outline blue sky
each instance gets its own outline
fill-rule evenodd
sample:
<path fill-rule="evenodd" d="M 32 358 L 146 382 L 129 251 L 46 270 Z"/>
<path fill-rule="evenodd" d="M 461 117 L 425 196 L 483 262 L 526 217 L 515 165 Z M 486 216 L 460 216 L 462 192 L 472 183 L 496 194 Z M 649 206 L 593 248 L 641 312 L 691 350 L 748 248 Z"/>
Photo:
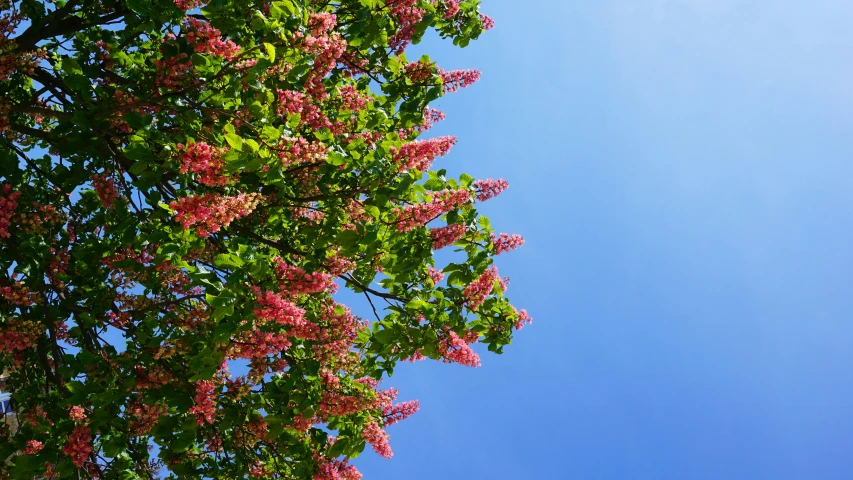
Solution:
<path fill-rule="evenodd" d="M 484 355 L 481 369 L 423 362 L 401 368 L 386 384 L 401 389 L 401 399 L 421 399 L 422 411 L 388 430 L 396 457 L 386 461 L 368 451 L 355 461 L 369 480 L 636 479 L 849 479 L 853 473 L 853 314 L 853 88 L 852 37 L 853 3 L 846 1 L 668 0 L 526 1 L 484 0 L 483 10 L 497 20 L 497 28 L 463 51 L 428 40 L 422 47 L 446 69 L 476 67 L 484 72 L 483 81 L 437 103 L 449 116 L 432 133 L 459 135 L 459 145 L 437 165 L 455 173 L 509 179 L 511 189 L 482 208 L 499 231 L 524 233 L 526 247 L 498 258 L 500 271 L 513 277 L 508 295 L 535 318 L 503 356 Z"/>

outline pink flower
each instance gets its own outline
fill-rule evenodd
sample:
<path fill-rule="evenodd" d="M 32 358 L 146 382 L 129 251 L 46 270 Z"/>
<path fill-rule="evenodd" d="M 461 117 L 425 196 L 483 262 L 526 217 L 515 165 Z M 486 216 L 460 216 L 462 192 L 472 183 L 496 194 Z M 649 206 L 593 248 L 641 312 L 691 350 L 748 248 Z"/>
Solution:
<path fill-rule="evenodd" d="M 467 230 L 465 226 L 461 224 L 452 224 L 447 226 L 433 229 L 429 232 L 433 243 L 432 250 L 438 250 L 454 243 L 464 236 Z"/>
<path fill-rule="evenodd" d="M 471 192 L 466 189 L 446 190 L 434 193 L 428 202 L 406 206 L 402 208 L 395 209 L 395 213 L 398 218 L 398 230 L 403 231 L 408 231 L 425 224 L 438 217 L 469 201 Z"/>
<path fill-rule="evenodd" d="M 444 273 L 437 269 L 430 267 L 428 270 L 428 275 L 431 280 L 432 280 L 433 284 L 437 285 L 444 277 Z"/>
<path fill-rule="evenodd" d="M 180 173 L 185 174 L 189 172 L 197 174 L 199 182 L 208 186 L 223 186 L 231 182 L 232 178 L 223 175 L 225 162 L 222 157 L 229 149 L 215 147 L 211 146 L 204 142 L 198 143 L 179 144 L 175 147 L 180 152 L 179 157 L 181 165 Z"/>
<path fill-rule="evenodd" d="M 480 201 L 485 201 L 496 196 L 508 188 L 508 183 L 505 179 L 494 180 L 490 178 L 485 180 L 478 180 L 473 183 L 476 191 L 476 198 Z"/>
<path fill-rule="evenodd" d="M 387 433 L 383 431 L 376 422 L 369 422 L 365 427 L 362 433 L 362 438 L 370 444 L 375 452 L 385 458 L 391 458 L 393 453 L 388 443 L 389 437 Z"/>
<path fill-rule="evenodd" d="M 415 413 L 419 410 L 419 401 L 413 400 L 386 407 L 383 409 L 384 423 L 386 427 L 398 422 L 404 420 Z"/>
<path fill-rule="evenodd" d="M 27 455 L 31 455 L 36 454 L 42 450 L 44 446 L 42 442 L 35 440 L 28 441 L 23 453 Z"/>
<path fill-rule="evenodd" d="M 391 148 L 394 162 L 401 166 L 401 170 L 414 170 L 425 171 L 429 168 L 436 157 L 445 155 L 456 142 L 456 136 L 445 136 L 426 140 L 420 140 L 407 143 L 398 148 Z"/>
<path fill-rule="evenodd" d="M 213 424 L 216 411 L 216 401 L 215 386 L 213 382 L 208 380 L 203 380 L 196 383 L 196 394 L 194 398 L 195 405 L 189 409 L 189 413 L 196 416 L 197 425 L 203 425 L 204 423 Z"/>
<path fill-rule="evenodd" d="M 501 233 L 499 237 L 494 234 L 491 234 L 491 241 L 495 249 L 496 255 L 521 247 L 524 243 L 524 239 L 521 235 L 515 234 L 510 235 L 506 233 Z"/>
<path fill-rule="evenodd" d="M 69 409 L 69 415 L 71 419 L 77 421 L 81 421 L 87 418 L 85 411 L 82 407 L 78 406 L 71 406 Z"/>
<path fill-rule="evenodd" d="M 484 14 L 480 14 L 480 18 L 483 26 L 483 30 L 487 31 L 493 29 L 495 26 L 495 21 L 489 16 Z"/>
<path fill-rule="evenodd" d="M 3 192 L 0 196 L 0 238 L 6 238 L 10 237 L 8 230 L 13 216 L 17 207 L 17 198 L 22 194 L 17 191 L 11 192 L 11 185 L 5 184 L 3 187 Z"/>
<path fill-rule="evenodd" d="M 73 431 L 62 451 L 67 455 L 71 457 L 75 466 L 81 468 L 92 450 L 92 439 L 89 428 L 83 426 L 76 426 Z"/>
<path fill-rule="evenodd" d="M 204 53 L 216 56 L 220 56 L 228 60 L 233 60 L 239 52 L 240 48 L 231 40 L 223 40 L 221 32 L 217 29 L 211 26 L 208 22 L 202 21 L 192 17 L 188 17 L 188 31 L 186 35 L 187 40 L 197 53 Z"/>
<path fill-rule="evenodd" d="M 444 93 L 451 93 L 468 86 L 478 81 L 481 77 L 481 72 L 475 69 L 446 71 L 439 69 L 439 74 L 444 83 Z"/>
<path fill-rule="evenodd" d="M 492 266 L 473 282 L 466 287 L 463 291 L 463 296 L 465 297 L 468 308 L 473 311 L 477 309 L 485 300 L 487 296 L 491 294 L 494 289 L 495 281 L 501 281 L 501 288 L 505 289 L 505 284 L 500 277 L 495 266 Z"/>
<path fill-rule="evenodd" d="M 196 195 L 179 199 L 170 203 L 170 208 L 175 211 L 175 218 L 185 228 L 197 225 L 196 230 L 199 237 L 207 237 L 212 233 L 219 231 L 222 227 L 227 227 L 235 219 L 247 216 L 255 209 L 262 199 L 261 194 L 254 193 L 232 196 L 222 196 L 215 194 Z"/>
<path fill-rule="evenodd" d="M 446 335 L 441 341 L 438 347 L 438 351 L 446 363 L 453 362 L 472 367 L 479 367 L 481 363 L 479 356 L 472 350 L 468 344 L 476 342 L 478 338 L 477 334 L 472 332 L 464 338 L 461 338 L 453 331 L 447 328 Z"/>

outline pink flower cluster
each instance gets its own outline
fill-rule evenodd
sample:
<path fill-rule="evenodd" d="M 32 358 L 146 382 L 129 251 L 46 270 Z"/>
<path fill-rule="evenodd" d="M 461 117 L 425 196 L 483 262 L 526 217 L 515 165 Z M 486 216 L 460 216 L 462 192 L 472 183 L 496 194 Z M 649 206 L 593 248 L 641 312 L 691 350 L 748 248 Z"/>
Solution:
<path fill-rule="evenodd" d="M 67 455 L 71 457 L 74 465 L 81 469 L 92 450 L 92 438 L 89 428 L 85 426 L 76 426 L 73 431 L 62 451 Z"/>
<path fill-rule="evenodd" d="M 258 303 L 260 307 L 255 309 L 254 313 L 257 318 L 265 323 L 272 322 L 289 327 L 288 334 L 296 338 L 309 339 L 316 337 L 318 327 L 304 318 L 305 310 L 288 301 L 284 300 L 281 296 L 273 292 L 267 291 L 262 293 L 256 292 L 258 296 Z"/>
<path fill-rule="evenodd" d="M 392 0 L 388 2 L 390 14 L 397 24 L 398 31 L 389 39 L 388 43 L 391 49 L 398 55 L 403 52 L 410 42 L 415 31 L 416 25 L 422 20 L 425 10 L 417 7 L 417 0 Z"/>
<path fill-rule="evenodd" d="M 355 466 L 348 464 L 347 458 L 342 461 L 319 456 L 315 458 L 319 464 L 317 473 L 314 473 L 313 480 L 361 480 L 363 476 Z"/>
<path fill-rule="evenodd" d="M 515 326 L 516 330 L 520 330 L 526 324 L 532 323 L 532 318 L 524 309 L 519 312 L 513 306 L 513 309 L 518 315 L 517 321 Z"/>
<path fill-rule="evenodd" d="M 319 141 L 307 141 L 304 137 L 290 138 L 284 137 L 285 141 L 278 151 L 278 156 L 281 161 L 283 166 L 287 167 L 291 165 L 305 163 L 319 163 L 324 161 L 327 155 L 327 149 L 326 145 Z"/>
<path fill-rule="evenodd" d="M 180 143 L 175 146 L 179 153 L 179 158 L 181 165 L 180 173 L 185 174 L 189 172 L 197 174 L 199 182 L 208 186 L 223 186 L 228 184 L 232 179 L 228 176 L 223 176 L 225 162 L 222 156 L 229 150 L 226 148 L 215 147 L 203 142 L 196 143 L 192 142 L 185 145 Z"/>
<path fill-rule="evenodd" d="M 502 289 L 504 285 L 495 266 L 493 266 L 488 269 L 473 282 L 466 287 L 463 291 L 463 296 L 465 297 L 468 308 L 473 311 L 477 309 L 485 300 L 487 296 L 491 294 L 494 288 L 494 282 L 497 280 L 502 282 Z"/>
<path fill-rule="evenodd" d="M 473 183 L 476 193 L 476 197 L 478 201 L 485 201 L 498 195 L 508 188 L 508 183 L 505 179 L 494 180 L 490 178 L 485 180 L 478 180 Z"/>
<path fill-rule="evenodd" d="M 292 295 L 314 293 L 335 292 L 337 288 L 332 276 L 327 273 L 318 271 L 309 273 L 300 267 L 285 263 L 281 258 L 276 258 L 276 263 L 275 270 L 279 280 L 282 291 Z"/>
<path fill-rule="evenodd" d="M 310 126 L 315 129 L 327 128 L 331 128 L 332 125 L 328 118 L 323 114 L 319 107 L 311 103 L 311 98 L 303 93 L 295 91 L 290 91 L 278 90 L 279 102 L 277 112 L 279 116 L 283 116 L 287 114 L 299 114 L 301 124 Z"/>
<path fill-rule="evenodd" d="M 395 213 L 399 219 L 397 227 L 399 231 L 408 231 L 423 225 L 465 203 L 470 200 L 470 191 L 466 189 L 449 190 L 445 190 L 435 193 L 429 201 L 423 203 L 408 205 L 402 208 L 396 208 Z"/>
<path fill-rule="evenodd" d="M 447 329 L 446 335 L 440 342 L 437 349 L 444 361 L 448 363 L 453 362 L 472 367 L 479 367 L 481 363 L 479 356 L 470 348 L 469 343 L 477 342 L 478 336 L 476 333 L 470 332 L 463 338 L 458 336 L 454 331 Z"/>
<path fill-rule="evenodd" d="M 388 434 L 382 430 L 376 422 L 369 422 L 365 427 L 362 433 L 362 437 L 366 442 L 370 444 L 375 452 L 384 458 L 391 458 L 393 453 L 388 442 L 389 438 Z"/>
<path fill-rule="evenodd" d="M 425 171 L 429 168 L 436 157 L 445 155 L 456 142 L 456 136 L 444 136 L 436 138 L 409 142 L 403 145 L 399 148 L 393 147 L 391 150 L 394 162 L 401 166 L 401 170 L 413 170 Z"/>
<path fill-rule="evenodd" d="M 222 227 L 227 227 L 234 220 L 248 215 L 256 209 L 263 196 L 258 193 L 251 193 L 234 196 L 223 196 L 215 194 L 207 194 L 185 197 L 170 203 L 170 208 L 175 211 L 176 220 L 185 228 L 196 226 L 196 232 L 201 237 L 207 237 L 212 233 L 219 231 Z"/>
<path fill-rule="evenodd" d="M 185 83 L 199 83 L 195 76 L 195 69 L 189 57 L 185 52 L 176 56 L 164 58 L 159 60 L 153 60 L 153 63 L 156 68 L 154 75 L 156 86 L 170 90 L 179 90 L 183 87 Z"/>
<path fill-rule="evenodd" d="M 444 113 L 440 110 L 429 107 L 428 106 L 424 113 L 424 123 L 418 127 L 418 131 L 422 133 L 432 128 L 434 124 L 445 119 L 446 117 Z"/>
<path fill-rule="evenodd" d="M 20 351 L 35 347 L 39 336 L 44 332 L 45 328 L 36 322 L 29 320 L 8 319 L 3 326 L 2 336 L 0 334 L 0 353 Z"/>
<path fill-rule="evenodd" d="M 392 425 L 409 417 L 418 411 L 420 406 L 418 400 L 413 400 L 399 403 L 395 405 L 387 406 L 383 409 L 384 423 L 385 427 Z"/>
<path fill-rule="evenodd" d="M 495 249 L 496 255 L 521 247 L 524 243 L 524 238 L 518 234 L 513 234 L 501 233 L 499 237 L 492 233 L 491 236 L 491 241 Z"/>
<path fill-rule="evenodd" d="M 402 69 L 406 77 L 407 77 L 414 83 L 419 83 L 424 82 L 432 78 L 434 70 L 434 64 L 419 60 L 419 61 L 406 64 Z"/>
<path fill-rule="evenodd" d="M 8 238 L 10 235 L 8 229 L 11 223 L 11 219 L 14 215 L 17 205 L 17 200 L 21 194 L 17 191 L 11 192 L 11 185 L 5 184 L 3 187 L 3 192 L 0 196 L 0 238 Z"/>
<path fill-rule="evenodd" d="M 196 52 L 209 54 L 222 57 L 229 61 L 234 59 L 239 52 L 240 48 L 231 40 L 223 40 L 221 32 L 217 29 L 211 26 L 208 22 L 202 21 L 192 17 L 188 17 L 188 31 L 186 35 L 186 39 Z"/>
<path fill-rule="evenodd" d="M 444 278 L 444 273 L 441 271 L 432 267 L 428 268 L 428 276 L 435 286 Z"/>
<path fill-rule="evenodd" d="M 433 243 L 432 250 L 439 250 L 454 243 L 464 236 L 467 230 L 464 224 L 452 224 L 447 226 L 433 229 L 429 232 Z"/>
<path fill-rule="evenodd" d="M 309 74 L 305 84 L 305 90 L 312 98 L 322 99 L 328 96 L 322 81 L 324 77 L 332 71 L 337 63 L 337 59 L 343 55 L 346 49 L 347 43 L 338 33 L 329 33 L 336 24 L 336 18 L 334 14 L 326 13 L 315 13 L 309 17 L 309 28 L 311 28 L 311 35 L 305 36 L 304 45 L 305 50 L 315 54 L 313 67 Z"/>
<path fill-rule="evenodd" d="M 340 97 L 342 102 L 342 109 L 357 112 L 363 110 L 372 99 L 372 97 L 360 93 L 354 85 L 346 85 L 339 88 Z"/>
<path fill-rule="evenodd" d="M 481 77 L 481 71 L 474 69 L 470 69 L 466 70 L 455 70 L 449 71 L 439 70 L 439 74 L 443 81 L 444 85 L 444 93 L 451 93 L 468 86 L 478 81 Z"/>
<path fill-rule="evenodd" d="M 206 0 L 174 0 L 175 5 L 183 11 L 191 10 L 200 6 L 206 3 Z"/>
<path fill-rule="evenodd" d="M 251 467 L 249 472 L 249 476 L 253 478 L 264 478 L 268 477 L 272 475 L 272 471 L 266 466 L 262 464 L 257 460 Z"/>
<path fill-rule="evenodd" d="M 445 9 L 444 18 L 449 20 L 456 16 L 460 9 L 458 0 L 444 0 L 444 5 Z"/>
<path fill-rule="evenodd" d="M 495 26 L 495 21 L 489 16 L 484 14 L 480 14 L 480 18 L 483 26 L 483 29 L 486 31 L 493 29 Z"/>
<path fill-rule="evenodd" d="M 278 333 L 266 332 L 258 329 L 254 329 L 242 333 L 234 338 L 231 346 L 227 353 L 227 357 L 230 359 L 242 358 L 247 360 L 256 361 L 264 358 L 270 355 L 276 355 L 288 349 L 291 345 L 287 334 L 279 332 Z"/>
<path fill-rule="evenodd" d="M 93 176 L 92 181 L 93 186 L 102 204 L 108 209 L 112 209 L 119 196 L 114 180 L 108 170 L 102 174 L 97 174 Z"/>
<path fill-rule="evenodd" d="M 23 452 L 26 455 L 31 455 L 36 454 L 42 450 L 44 446 L 42 442 L 35 440 L 29 440 Z"/>
<path fill-rule="evenodd" d="M 84 409 L 79 406 L 71 406 L 69 409 L 69 415 L 72 420 L 79 421 L 86 420 L 87 416 Z"/>
<path fill-rule="evenodd" d="M 188 412 L 196 416 L 197 425 L 203 425 L 204 423 L 213 424 L 214 418 L 216 412 L 215 391 L 215 386 L 213 382 L 209 380 L 201 380 L 196 383 L 196 394 L 194 398 L 195 405 Z"/>

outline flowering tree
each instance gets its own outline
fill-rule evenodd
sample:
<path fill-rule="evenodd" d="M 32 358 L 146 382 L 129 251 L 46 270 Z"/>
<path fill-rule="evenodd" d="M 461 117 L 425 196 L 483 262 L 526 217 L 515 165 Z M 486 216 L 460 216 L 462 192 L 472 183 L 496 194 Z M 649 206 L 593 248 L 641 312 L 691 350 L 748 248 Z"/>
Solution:
<path fill-rule="evenodd" d="M 478 11 L 478 0 L 220 0 L 209 3 L 195 0 L 0 0 L 0 367 L 7 372 L 19 422 L 12 433 L 0 428 L 0 478 L 274 478 L 355 479 L 362 477 L 348 461 L 369 446 L 383 457 L 391 457 L 386 428 L 417 411 L 417 401 L 396 402 L 397 391 L 378 385 L 401 360 L 435 359 L 477 367 L 481 361 L 469 345 L 479 341 L 498 354 L 530 316 L 509 304 L 492 257 L 522 245 L 519 235 L 495 234 L 475 207 L 507 188 L 505 180 L 451 179 L 431 165 L 454 145 L 455 137 L 418 138 L 444 116 L 428 104 L 479 79 L 479 71 L 444 71 L 426 57 L 409 61 L 404 51 L 430 28 L 463 48 L 494 23 Z M 334 294 L 345 287 L 364 297 L 369 319 L 357 318 Z M 434 251 L 452 246 L 451 262 L 436 263 Z M 248 374 L 234 376 L 235 362 Z"/>

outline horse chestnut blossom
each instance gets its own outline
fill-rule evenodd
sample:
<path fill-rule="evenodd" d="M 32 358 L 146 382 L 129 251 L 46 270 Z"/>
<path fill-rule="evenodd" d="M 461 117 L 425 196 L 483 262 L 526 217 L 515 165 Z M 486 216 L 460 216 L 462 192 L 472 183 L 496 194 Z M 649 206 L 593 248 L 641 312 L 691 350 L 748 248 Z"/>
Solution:
<path fill-rule="evenodd" d="M 389 438 L 388 434 L 381 429 L 378 424 L 374 422 L 370 422 L 365 426 L 362 437 L 366 442 L 370 444 L 374 451 L 384 458 L 390 458 L 394 455 L 388 442 Z"/>
<path fill-rule="evenodd" d="M 508 188 L 508 183 L 505 179 L 494 180 L 490 178 L 485 180 L 476 180 L 473 185 L 476 190 L 476 197 L 478 201 L 485 201 L 495 197 Z"/>
<path fill-rule="evenodd" d="M 501 281 L 501 289 L 505 289 L 505 285 L 499 275 L 495 266 L 493 266 L 488 269 L 464 289 L 462 293 L 466 300 L 466 304 L 470 310 L 476 310 L 494 290 L 495 281 Z"/>
<path fill-rule="evenodd" d="M 26 447 L 23 452 L 26 455 L 33 455 L 38 453 L 44 448 L 44 444 L 42 442 L 35 440 L 31 440 L 27 442 Z"/>
<path fill-rule="evenodd" d="M 430 200 L 424 203 L 409 205 L 395 210 L 395 215 L 399 218 L 397 228 L 404 232 L 423 225 L 436 218 L 469 201 L 471 196 L 469 191 L 465 189 L 449 190 L 445 189 L 432 195 Z"/>
<path fill-rule="evenodd" d="M 315 480 L 359 480 L 363 476 L 349 460 L 369 449 L 384 458 L 393 456 L 386 429 L 418 412 L 418 400 L 398 402 L 396 389 L 383 385 L 400 361 L 434 360 L 474 367 L 489 360 L 474 350 L 501 351 L 532 317 L 510 303 L 494 263 L 500 253 L 522 246 L 521 236 L 493 233 L 501 218 L 483 219 L 476 205 L 506 189 L 506 180 L 480 180 L 435 169 L 458 141 L 452 134 L 426 135 L 446 115 L 433 107 L 443 96 L 478 81 L 479 70 L 443 70 L 427 56 L 406 51 L 426 32 L 464 47 L 495 24 L 478 10 L 480 0 L 294 1 L 263 2 L 179 0 L 63 2 L 0 0 L 0 130 L 9 152 L 0 162 L 0 307 L 0 367 L 13 387 L 20 428 L 3 435 L 0 450 L 0 478 L 18 480 L 37 478 L 307 478 Z M 364 319 L 345 303 L 346 290 L 367 301 Z"/>
<path fill-rule="evenodd" d="M 17 207 L 17 200 L 21 194 L 19 191 L 12 191 L 11 185 L 5 184 L 2 188 L 2 194 L 0 194 L 0 238 L 7 238 L 10 236 L 8 229 L 11 224 L 11 220 Z"/>
<path fill-rule="evenodd" d="M 452 224 L 447 226 L 433 229 L 431 229 L 429 233 L 432 240 L 432 246 L 433 250 L 438 250 L 453 244 L 464 236 L 467 230 L 464 224 Z"/>
<path fill-rule="evenodd" d="M 394 162 L 401 166 L 402 170 L 415 170 L 426 171 L 437 157 L 445 155 L 456 142 L 456 136 L 446 136 L 422 141 L 415 141 L 407 143 L 398 148 L 392 148 L 391 152 L 393 156 Z"/>
<path fill-rule="evenodd" d="M 106 172 L 102 174 L 97 174 L 93 176 L 92 181 L 93 186 L 102 204 L 108 209 L 112 209 L 119 196 L 118 192 L 116 188 L 114 179 L 110 176 L 110 172 Z"/>
<path fill-rule="evenodd" d="M 524 238 L 518 234 L 512 234 L 502 233 L 498 236 L 492 233 L 490 238 L 495 250 L 496 255 L 521 247 L 524 243 Z"/>

